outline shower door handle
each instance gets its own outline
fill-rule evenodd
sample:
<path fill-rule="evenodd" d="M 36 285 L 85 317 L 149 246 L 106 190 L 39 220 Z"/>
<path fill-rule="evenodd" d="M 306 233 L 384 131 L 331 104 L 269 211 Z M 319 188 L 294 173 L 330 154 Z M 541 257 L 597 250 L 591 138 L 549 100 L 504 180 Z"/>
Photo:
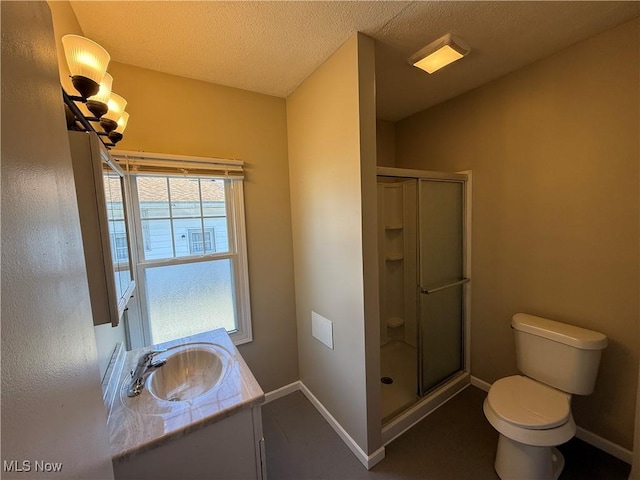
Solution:
<path fill-rule="evenodd" d="M 432 294 L 451 287 L 464 284 L 469 282 L 471 280 L 468 278 L 464 278 L 460 280 L 455 282 L 446 284 L 441 286 L 430 289 L 422 288 L 420 290 L 422 294 Z"/>

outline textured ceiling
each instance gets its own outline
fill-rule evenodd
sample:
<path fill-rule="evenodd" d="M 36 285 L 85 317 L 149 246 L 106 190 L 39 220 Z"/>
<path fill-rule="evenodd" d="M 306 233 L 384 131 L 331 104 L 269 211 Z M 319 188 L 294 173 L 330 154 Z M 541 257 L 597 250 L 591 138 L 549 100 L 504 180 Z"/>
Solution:
<path fill-rule="evenodd" d="M 568 46 L 640 15 L 640 2 L 481 2 L 417 1 L 413 2 L 381 1 L 325 1 L 303 2 L 264 1 L 259 2 L 131 1 L 126 2 L 72 1 L 71 5 L 85 35 L 103 45 L 116 61 L 168 73 L 281 97 L 286 97 L 357 30 L 376 39 L 376 69 L 378 117 L 395 121 L 471 89 Z M 406 59 L 425 45 L 447 32 L 456 33 L 473 48 L 468 57 L 433 75 L 429 75 L 409 65 Z"/>

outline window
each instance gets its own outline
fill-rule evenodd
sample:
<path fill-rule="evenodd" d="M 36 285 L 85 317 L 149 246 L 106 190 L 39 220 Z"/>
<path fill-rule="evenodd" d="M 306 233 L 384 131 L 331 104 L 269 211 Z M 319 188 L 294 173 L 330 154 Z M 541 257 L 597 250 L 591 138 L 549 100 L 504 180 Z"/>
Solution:
<path fill-rule="evenodd" d="M 209 228 L 204 230 L 189 229 L 189 248 L 192 255 L 197 255 L 204 254 L 206 248 L 206 253 L 216 252 L 214 236 L 214 228 Z M 203 233 L 204 235 L 204 242 L 203 239 Z"/>
<path fill-rule="evenodd" d="M 128 260 L 128 252 L 127 239 L 126 234 L 113 234 L 112 237 L 113 244 L 112 251 L 115 252 L 115 261 L 120 262 L 122 261 L 127 262 Z"/>
<path fill-rule="evenodd" d="M 132 158 L 128 156 L 159 155 L 112 151 L 113 156 L 128 170 L 135 247 L 132 252 L 136 268 L 138 291 L 138 314 L 132 313 L 129 317 L 129 331 L 132 348 L 160 343 L 222 327 L 226 329 L 237 345 L 252 340 L 244 219 L 243 182 L 241 162 L 233 161 L 213 172 L 210 166 L 211 158 L 199 163 L 197 157 L 181 157 L 178 168 L 171 168 L 171 159 L 154 157 L 154 161 Z M 195 173 L 186 172 L 186 166 L 198 166 Z"/>

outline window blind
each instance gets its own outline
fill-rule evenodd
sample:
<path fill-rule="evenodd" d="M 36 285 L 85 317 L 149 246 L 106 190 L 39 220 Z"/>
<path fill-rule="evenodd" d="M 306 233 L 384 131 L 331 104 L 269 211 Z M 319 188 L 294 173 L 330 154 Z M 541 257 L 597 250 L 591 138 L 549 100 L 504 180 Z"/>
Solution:
<path fill-rule="evenodd" d="M 200 176 L 231 177 L 237 179 L 244 179 L 244 162 L 240 160 L 211 157 L 203 157 L 156 153 L 118 150 L 111 150 L 110 153 L 112 157 L 126 173 L 131 174 L 159 175 Z"/>

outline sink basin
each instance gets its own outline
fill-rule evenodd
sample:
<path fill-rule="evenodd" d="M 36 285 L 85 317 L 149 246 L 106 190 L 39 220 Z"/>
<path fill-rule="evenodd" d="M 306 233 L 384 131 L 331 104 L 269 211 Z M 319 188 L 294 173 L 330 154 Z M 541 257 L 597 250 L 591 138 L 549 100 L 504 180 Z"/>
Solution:
<path fill-rule="evenodd" d="M 166 354 L 156 357 L 166 359 L 166 364 L 149 376 L 147 383 L 148 390 L 156 398 L 167 401 L 188 401 L 206 393 L 215 387 L 222 379 L 226 363 L 223 359 L 221 353 L 211 347 L 187 346 Z"/>

